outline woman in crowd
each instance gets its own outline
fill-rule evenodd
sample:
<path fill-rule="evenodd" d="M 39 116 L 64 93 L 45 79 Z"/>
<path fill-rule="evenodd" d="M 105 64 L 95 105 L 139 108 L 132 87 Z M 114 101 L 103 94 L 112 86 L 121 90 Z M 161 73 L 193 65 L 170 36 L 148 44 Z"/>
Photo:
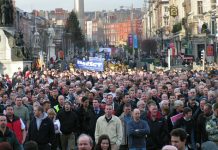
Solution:
<path fill-rule="evenodd" d="M 108 135 L 104 135 L 104 134 L 100 136 L 97 144 L 95 150 L 111 150 L 111 146 L 109 136 Z"/>
<path fill-rule="evenodd" d="M 54 147 L 59 147 L 59 150 L 61 148 L 60 137 L 61 132 L 60 129 L 60 122 L 57 118 L 56 120 L 56 113 L 54 109 L 52 108 L 51 108 L 47 111 L 48 117 L 52 120 L 53 120 L 55 131 L 55 133 L 56 137 L 55 135 L 56 139 L 56 146 Z"/>

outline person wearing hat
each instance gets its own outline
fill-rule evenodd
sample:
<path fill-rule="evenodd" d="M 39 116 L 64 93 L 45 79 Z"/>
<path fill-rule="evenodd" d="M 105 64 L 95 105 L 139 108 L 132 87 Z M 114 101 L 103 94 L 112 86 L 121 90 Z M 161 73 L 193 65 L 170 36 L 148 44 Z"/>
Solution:
<path fill-rule="evenodd" d="M 75 134 L 77 130 L 78 132 L 78 117 L 76 113 L 70 108 L 72 108 L 71 105 L 72 105 L 70 101 L 66 100 L 64 103 L 64 108 L 58 112 L 57 117 L 58 120 L 59 118 L 61 128 L 60 129 L 60 130 L 62 133 L 60 137 L 61 142 L 61 146 L 63 150 L 64 150 L 68 149 L 68 145 L 70 150 L 71 149 L 75 149 Z"/>
<path fill-rule="evenodd" d="M 209 119 L 206 123 L 206 130 L 208 134 L 208 140 L 214 142 L 218 145 L 218 127 L 217 129 L 218 125 L 218 103 L 215 103 L 213 106 L 213 114 L 211 118 L 212 119 Z"/>

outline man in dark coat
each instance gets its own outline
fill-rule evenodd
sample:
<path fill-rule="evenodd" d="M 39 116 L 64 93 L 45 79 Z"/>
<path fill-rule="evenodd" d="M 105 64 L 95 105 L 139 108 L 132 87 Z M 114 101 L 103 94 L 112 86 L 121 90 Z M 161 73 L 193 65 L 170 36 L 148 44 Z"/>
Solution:
<path fill-rule="evenodd" d="M 183 113 L 183 117 L 176 121 L 175 125 L 174 126 L 175 130 L 177 128 L 181 128 L 185 130 L 187 133 L 188 134 L 187 139 L 187 144 L 189 148 L 196 149 L 196 131 L 194 127 L 195 127 L 194 121 L 192 117 L 192 109 L 188 107 L 185 107 Z"/>
<path fill-rule="evenodd" d="M 28 139 L 33 141 L 37 142 L 38 146 L 40 150 L 49 150 L 53 149 L 53 147 L 55 143 L 55 134 L 54 125 L 52 121 L 47 116 L 45 112 L 44 114 L 43 107 L 39 106 L 35 106 L 34 109 L 34 117 L 30 124 L 30 126 L 28 132 Z"/>
<path fill-rule="evenodd" d="M 163 146 L 169 143 L 169 136 L 170 136 L 168 131 L 167 122 L 161 115 L 161 114 L 158 110 L 158 108 L 156 104 L 155 103 L 151 103 L 149 106 L 148 111 L 149 109 L 147 116 L 147 121 L 150 128 L 150 134 L 148 134 L 147 141 L 147 150 L 161 149 Z"/>
<path fill-rule="evenodd" d="M 100 107 L 100 104 L 98 100 L 94 99 L 93 101 L 92 114 L 93 117 L 91 119 L 91 124 L 90 122 L 91 130 L 91 135 L 90 136 L 94 139 L 95 139 L 94 136 L 97 119 L 101 116 L 104 115 L 104 109 L 103 111 Z"/>
<path fill-rule="evenodd" d="M 206 129 L 206 123 L 211 117 L 213 113 L 212 110 L 212 105 L 208 103 L 206 105 L 205 103 L 204 109 L 202 114 L 200 114 L 197 120 L 197 143 L 202 144 L 204 142 L 208 141 L 208 135 Z"/>
<path fill-rule="evenodd" d="M 15 135 L 7 126 L 7 119 L 5 115 L 1 114 L 0 115 L 0 143 L 3 142 L 8 142 L 14 150 L 21 150 L 21 148 L 17 139 Z"/>
<path fill-rule="evenodd" d="M 57 119 L 59 119 L 61 126 L 60 131 L 61 129 L 62 134 L 60 138 L 61 140 L 61 145 L 63 150 L 67 149 L 69 144 L 69 148 L 71 149 L 75 149 L 75 134 L 78 130 L 78 118 L 76 112 L 75 112 L 71 109 L 71 105 L 72 105 L 70 101 L 65 101 L 64 105 L 64 109 L 60 111 L 59 112 L 57 115 Z"/>

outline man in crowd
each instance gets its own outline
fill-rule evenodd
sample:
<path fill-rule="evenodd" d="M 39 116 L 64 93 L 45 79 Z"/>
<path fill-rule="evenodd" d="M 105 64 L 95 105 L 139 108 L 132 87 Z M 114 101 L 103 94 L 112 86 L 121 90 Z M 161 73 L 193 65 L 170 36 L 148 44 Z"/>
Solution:
<path fill-rule="evenodd" d="M 27 130 L 28 130 L 30 121 L 30 114 L 28 108 L 25 107 L 22 103 L 22 97 L 18 96 L 15 98 L 15 103 L 16 105 L 14 107 L 14 115 L 19 117 L 21 118 L 25 125 Z"/>
<path fill-rule="evenodd" d="M 60 129 L 62 133 L 60 138 L 61 140 L 61 146 L 63 150 L 67 149 L 69 144 L 69 149 L 71 150 L 75 149 L 76 143 L 75 145 L 76 138 L 75 140 L 75 135 L 78 129 L 78 118 L 76 113 L 72 110 L 71 105 L 72 105 L 70 101 L 65 101 L 64 105 L 64 109 L 63 109 L 58 113 L 57 118 L 59 119 L 61 128 Z"/>
<path fill-rule="evenodd" d="M 78 138 L 77 142 L 78 148 L 78 150 L 92 150 L 93 145 L 93 141 L 91 137 L 85 134 L 81 134 Z"/>
<path fill-rule="evenodd" d="M 102 116 L 98 118 L 96 125 L 95 136 L 95 141 L 98 142 L 99 137 L 103 134 L 107 134 L 109 137 L 111 141 L 111 145 L 113 150 L 118 150 L 120 145 L 122 141 L 123 136 L 122 125 L 120 119 L 116 116 L 113 115 L 113 109 L 112 105 L 108 105 L 108 103 L 105 107 L 105 115 Z"/>
<path fill-rule="evenodd" d="M 170 134 L 171 136 L 171 144 L 177 148 L 179 150 L 187 150 L 186 146 L 186 142 L 187 134 L 184 129 L 178 128 L 177 129 L 173 129 Z"/>
<path fill-rule="evenodd" d="M 123 137 L 122 142 L 120 146 L 120 150 L 126 150 L 128 147 L 128 131 L 127 127 L 128 123 L 132 120 L 132 116 L 131 105 L 130 103 L 126 103 L 125 105 L 124 103 L 123 112 L 120 117 L 119 117 L 122 123 L 123 135 Z"/>
<path fill-rule="evenodd" d="M 58 105 L 55 105 L 54 108 L 57 113 L 62 109 L 64 108 L 64 105 L 65 99 L 63 95 L 59 95 L 58 98 Z"/>
<path fill-rule="evenodd" d="M 150 129 L 148 123 L 146 121 L 140 120 L 140 110 L 138 109 L 134 109 L 133 112 L 133 120 L 129 121 L 127 126 L 128 128 L 128 138 L 129 150 L 136 150 L 134 149 L 146 150 L 146 135 L 150 133 Z"/>
<path fill-rule="evenodd" d="M 147 150 L 160 149 L 166 144 L 169 143 L 169 134 L 168 130 L 167 121 L 163 118 L 161 114 L 158 110 L 158 108 L 155 102 L 153 102 L 148 106 L 148 110 L 147 119 L 146 119 L 150 128 L 150 133 L 148 134 L 147 141 Z"/>
<path fill-rule="evenodd" d="M 26 137 L 26 133 L 25 126 L 22 120 L 23 119 L 21 119 L 18 117 L 14 115 L 14 111 L 12 106 L 11 105 L 7 105 L 9 106 L 6 106 L 6 111 L 7 123 L 7 127 L 12 130 L 15 134 L 18 141 L 22 148 L 24 146 L 22 145 L 25 141 Z"/>
<path fill-rule="evenodd" d="M 15 135 L 7 126 L 7 119 L 5 115 L 1 114 L 0 115 L 0 143 L 4 142 L 8 142 L 11 146 L 13 149 L 14 150 L 21 150 L 20 144 L 19 143 Z"/>
<path fill-rule="evenodd" d="M 34 119 L 31 121 L 30 126 L 28 132 L 28 140 L 32 140 L 36 142 L 37 142 L 38 146 L 40 150 L 50 150 L 54 144 L 55 140 L 55 134 L 54 125 L 52 121 L 53 120 L 50 120 L 44 112 L 43 108 L 40 106 L 36 105 L 35 107 L 34 105 Z"/>
<path fill-rule="evenodd" d="M 204 142 L 208 141 L 208 135 L 206 129 L 206 122 L 210 120 L 213 113 L 212 110 L 212 105 L 210 103 L 206 103 L 204 106 L 203 111 L 203 113 L 199 115 L 199 116 L 197 120 L 197 126 L 196 124 L 197 130 L 197 134 L 196 132 L 197 139 L 197 143 L 202 144 Z"/>
<path fill-rule="evenodd" d="M 215 103 L 213 106 L 213 114 L 211 118 L 212 119 L 209 119 L 206 123 L 206 129 L 208 136 L 208 140 L 212 141 L 216 143 L 218 146 L 218 127 L 217 129 L 218 125 L 218 103 Z"/>

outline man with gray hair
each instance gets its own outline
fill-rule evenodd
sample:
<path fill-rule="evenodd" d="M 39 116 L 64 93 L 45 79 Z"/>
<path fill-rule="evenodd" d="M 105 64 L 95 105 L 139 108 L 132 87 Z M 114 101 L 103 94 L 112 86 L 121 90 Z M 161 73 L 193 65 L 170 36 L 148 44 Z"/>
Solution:
<path fill-rule="evenodd" d="M 175 146 L 169 145 L 167 145 L 163 147 L 162 150 L 178 150 Z"/>
<path fill-rule="evenodd" d="M 85 134 L 81 134 L 78 138 L 77 142 L 78 146 L 78 150 L 92 150 L 93 144 L 93 140 L 90 136 Z"/>

